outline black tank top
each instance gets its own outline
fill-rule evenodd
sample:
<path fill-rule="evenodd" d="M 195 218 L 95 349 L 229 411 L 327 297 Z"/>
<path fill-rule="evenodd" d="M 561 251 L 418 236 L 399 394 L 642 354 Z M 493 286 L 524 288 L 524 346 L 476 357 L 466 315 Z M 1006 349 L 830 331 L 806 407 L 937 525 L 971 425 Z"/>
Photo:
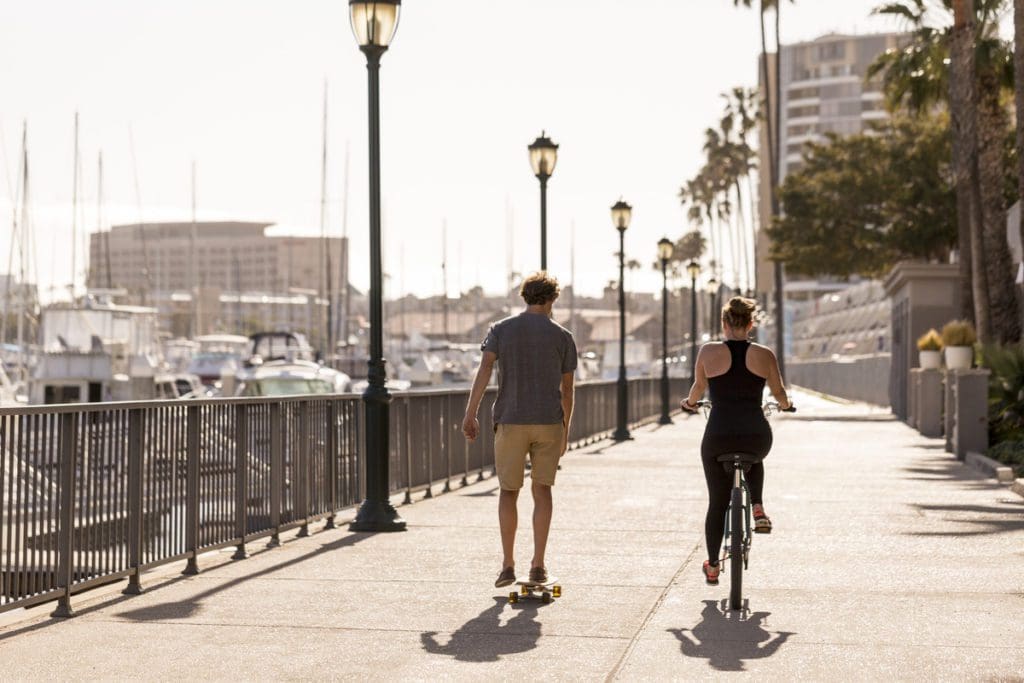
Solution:
<path fill-rule="evenodd" d="M 708 434 L 754 435 L 770 432 L 770 427 L 762 411 L 762 400 L 766 379 L 751 372 L 746 365 L 746 356 L 751 342 L 738 340 L 726 340 L 725 343 L 731 354 L 731 364 L 729 370 L 724 374 L 708 378 L 709 391 L 712 408 L 706 430 Z"/>

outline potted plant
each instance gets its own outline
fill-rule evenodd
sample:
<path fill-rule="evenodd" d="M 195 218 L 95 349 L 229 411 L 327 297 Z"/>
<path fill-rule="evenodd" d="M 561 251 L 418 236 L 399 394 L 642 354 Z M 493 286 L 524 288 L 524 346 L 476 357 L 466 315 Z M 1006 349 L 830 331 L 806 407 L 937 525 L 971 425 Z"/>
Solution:
<path fill-rule="evenodd" d="M 945 351 L 946 367 L 951 370 L 958 369 L 971 369 L 974 357 L 974 348 L 977 338 L 974 328 L 969 322 L 961 320 L 955 320 L 946 324 L 942 330 L 942 341 Z"/>
<path fill-rule="evenodd" d="M 930 329 L 917 340 L 917 346 L 919 350 L 919 366 L 923 369 L 938 369 L 941 364 L 941 353 L 943 346 L 942 338 L 935 329 Z"/>

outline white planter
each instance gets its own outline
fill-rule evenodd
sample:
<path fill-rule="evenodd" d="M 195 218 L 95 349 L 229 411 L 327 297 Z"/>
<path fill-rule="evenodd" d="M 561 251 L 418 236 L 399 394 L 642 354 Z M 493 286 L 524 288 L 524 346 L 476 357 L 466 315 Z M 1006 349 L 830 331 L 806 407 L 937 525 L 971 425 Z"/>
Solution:
<path fill-rule="evenodd" d="M 939 369 L 941 365 L 941 351 L 929 351 L 921 350 L 919 353 L 919 365 L 921 369 Z"/>
<path fill-rule="evenodd" d="M 967 346 L 951 346 L 945 348 L 945 355 L 946 367 L 951 370 L 960 369 L 970 369 L 972 365 L 974 356 L 974 351 L 973 347 Z"/>

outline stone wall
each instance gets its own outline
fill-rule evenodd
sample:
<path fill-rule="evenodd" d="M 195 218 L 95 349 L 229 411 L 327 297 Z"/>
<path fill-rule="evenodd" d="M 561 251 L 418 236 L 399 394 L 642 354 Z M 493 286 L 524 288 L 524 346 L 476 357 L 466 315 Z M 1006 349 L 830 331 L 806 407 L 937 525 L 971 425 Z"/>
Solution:
<path fill-rule="evenodd" d="M 787 359 L 785 383 L 846 399 L 861 401 L 883 406 L 889 406 L 890 353 L 865 356 L 857 356 L 832 360 L 807 360 Z"/>

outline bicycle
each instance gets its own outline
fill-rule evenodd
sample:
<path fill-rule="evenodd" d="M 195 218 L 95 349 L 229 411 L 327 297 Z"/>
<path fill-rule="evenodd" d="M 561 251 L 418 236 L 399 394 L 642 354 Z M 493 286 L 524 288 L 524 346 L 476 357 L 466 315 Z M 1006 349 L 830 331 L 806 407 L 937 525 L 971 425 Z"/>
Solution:
<path fill-rule="evenodd" d="M 742 581 L 743 571 L 748 567 L 750 550 L 752 543 L 752 507 L 750 503 L 750 494 L 744 476 L 751 466 L 760 462 L 763 458 L 754 454 L 737 452 L 720 455 L 716 459 L 725 469 L 733 474 L 733 486 L 729 505 L 725 517 L 725 532 L 723 544 L 723 560 L 730 560 L 730 592 L 729 605 L 732 610 L 742 610 Z M 796 412 L 794 405 L 784 410 L 777 402 L 769 401 L 764 404 L 763 410 L 767 418 L 774 412 Z M 712 405 L 710 401 L 700 401 L 696 404 L 707 418 Z M 740 533 L 732 533 L 737 529 Z"/>

